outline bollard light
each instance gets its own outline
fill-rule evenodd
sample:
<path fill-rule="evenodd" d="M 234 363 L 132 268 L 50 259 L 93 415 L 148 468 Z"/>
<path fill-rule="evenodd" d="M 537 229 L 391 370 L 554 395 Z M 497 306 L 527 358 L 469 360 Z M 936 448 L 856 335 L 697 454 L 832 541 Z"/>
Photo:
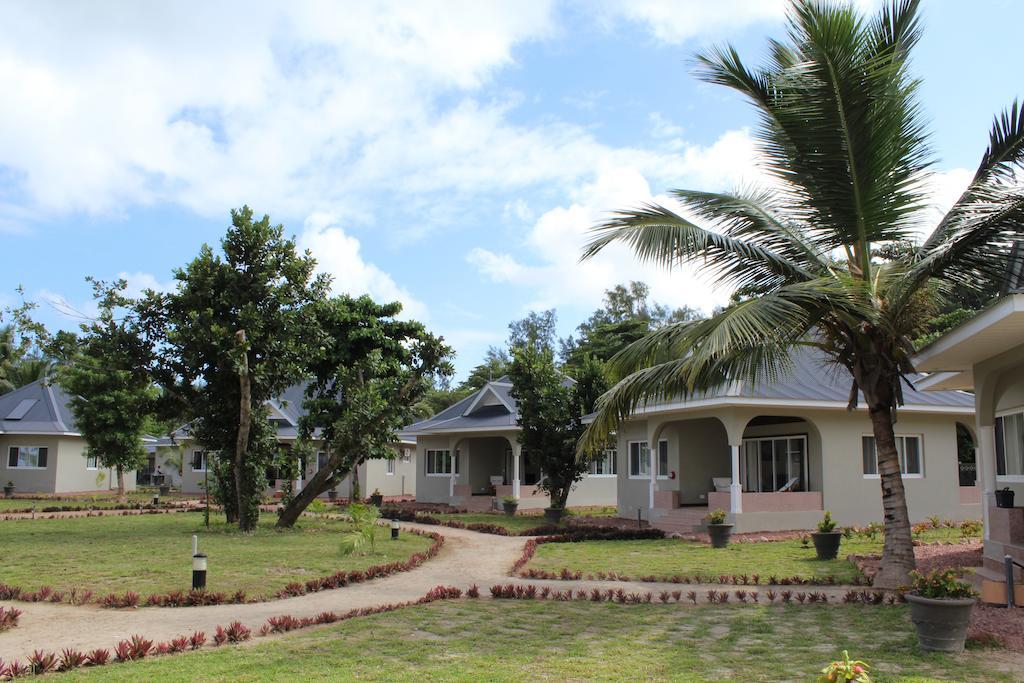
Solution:
<path fill-rule="evenodd" d="M 392 520 L 390 524 L 391 532 L 391 540 L 397 540 L 399 536 L 399 524 L 398 520 Z"/>
<path fill-rule="evenodd" d="M 204 590 L 206 586 L 208 559 L 206 554 L 200 553 L 195 553 L 192 558 L 192 586 L 193 590 Z"/>
<path fill-rule="evenodd" d="M 159 494 L 154 494 L 153 498 L 152 503 L 155 507 L 159 505 Z"/>

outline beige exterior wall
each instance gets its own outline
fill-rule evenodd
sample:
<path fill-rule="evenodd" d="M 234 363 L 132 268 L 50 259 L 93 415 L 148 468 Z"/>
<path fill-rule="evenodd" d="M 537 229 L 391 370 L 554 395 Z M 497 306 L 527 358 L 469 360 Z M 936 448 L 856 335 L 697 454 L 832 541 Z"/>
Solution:
<path fill-rule="evenodd" d="M 1024 409 L 1024 343 L 1007 354 L 1003 354 L 995 363 L 998 370 L 986 368 L 984 364 L 979 368 L 981 373 L 986 375 L 990 374 L 994 376 L 991 402 L 996 416 L 1011 412 L 1019 412 Z M 1008 487 L 1015 491 L 1015 506 L 1024 506 L 1024 477 L 1016 476 L 1000 476 L 996 475 L 996 489 L 1002 489 Z M 1017 363 L 1008 367 L 1003 360 L 1007 355 L 1019 359 Z M 979 371 L 976 369 L 976 378 Z"/>
<path fill-rule="evenodd" d="M 493 432 L 462 433 L 417 437 L 416 458 L 416 499 L 421 502 L 446 503 L 458 506 L 473 504 L 486 506 L 491 476 L 504 476 L 511 486 L 513 468 L 506 461 L 506 448 L 517 444 L 516 430 Z M 569 507 L 604 505 L 615 505 L 618 493 L 617 477 L 584 475 L 584 478 L 571 490 L 567 503 Z M 427 475 L 426 450 L 439 450 L 458 451 L 459 473 L 454 478 L 449 475 Z M 533 495 L 533 486 L 522 483 L 521 488 L 520 509 L 534 509 L 546 507 L 551 503 L 546 495 Z"/>
<path fill-rule="evenodd" d="M 748 438 L 760 436 L 806 436 L 809 489 L 821 492 L 822 506 L 831 510 L 838 524 L 849 525 L 882 521 L 880 479 L 863 475 L 862 436 L 871 435 L 871 424 L 865 411 L 815 409 L 801 410 L 776 408 L 756 409 L 743 407 L 704 412 L 657 416 L 660 438 L 669 441 L 669 468 L 676 472 L 676 480 L 657 479 L 655 492 L 676 491 L 681 504 L 707 505 L 707 494 L 713 490 L 711 477 L 731 477 L 731 456 L 728 432 Z M 951 519 L 981 518 L 980 505 L 968 502 L 975 496 L 961 494 L 958 479 L 956 425 L 958 421 L 971 427 L 974 415 L 929 414 L 900 411 L 895 431 L 899 435 L 914 435 L 922 437 L 923 476 L 904 478 L 910 517 L 915 522 L 933 515 Z M 620 429 L 618 439 L 619 514 L 625 518 L 650 517 L 650 480 L 629 478 L 628 441 L 647 441 L 654 425 L 646 420 L 632 420 Z M 743 512 L 734 519 L 738 531 L 777 530 L 811 528 L 821 515 L 821 511 Z M 804 419 L 800 422 L 751 427 L 745 426 L 758 415 Z M 655 509 L 653 516 L 656 520 L 662 511 Z"/>
<path fill-rule="evenodd" d="M 3 457 L 0 463 L 0 483 L 14 482 L 18 493 L 65 494 L 117 490 L 116 473 L 112 470 L 86 469 L 85 440 L 75 436 L 53 436 L 0 434 L 0 449 Z M 47 447 L 47 467 L 43 469 L 8 468 L 8 453 L 11 446 Z M 135 472 L 125 472 L 125 490 L 135 490 Z"/>

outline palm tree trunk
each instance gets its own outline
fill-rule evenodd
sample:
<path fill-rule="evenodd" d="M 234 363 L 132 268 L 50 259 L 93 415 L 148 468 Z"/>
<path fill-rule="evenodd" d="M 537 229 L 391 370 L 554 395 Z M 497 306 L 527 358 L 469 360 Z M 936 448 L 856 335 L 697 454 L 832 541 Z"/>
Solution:
<path fill-rule="evenodd" d="M 885 533 L 885 538 L 880 568 L 873 585 L 880 588 L 896 588 L 908 585 L 910 581 L 909 574 L 916 566 L 910 522 L 896 445 L 891 409 L 872 406 L 869 410 L 874 434 L 877 456 L 877 464 L 882 493 Z"/>

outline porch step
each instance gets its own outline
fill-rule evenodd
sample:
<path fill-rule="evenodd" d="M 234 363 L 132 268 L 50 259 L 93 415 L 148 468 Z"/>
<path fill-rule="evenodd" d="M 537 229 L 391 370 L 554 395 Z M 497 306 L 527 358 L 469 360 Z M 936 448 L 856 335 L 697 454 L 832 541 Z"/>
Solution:
<path fill-rule="evenodd" d="M 705 527 L 703 519 L 707 512 L 707 507 L 684 507 L 669 510 L 654 522 L 654 526 L 670 533 L 688 534 L 703 531 Z"/>

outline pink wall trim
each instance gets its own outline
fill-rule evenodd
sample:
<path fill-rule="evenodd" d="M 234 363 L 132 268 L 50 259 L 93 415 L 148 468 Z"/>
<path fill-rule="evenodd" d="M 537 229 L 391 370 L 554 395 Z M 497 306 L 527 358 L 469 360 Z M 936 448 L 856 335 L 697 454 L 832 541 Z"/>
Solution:
<path fill-rule="evenodd" d="M 679 491 L 655 491 L 654 496 L 654 507 L 658 509 L 673 509 L 679 507 Z"/>
<path fill-rule="evenodd" d="M 742 513 L 772 512 L 817 511 L 823 509 L 822 492 L 797 492 L 775 493 L 746 492 L 742 494 Z M 730 507 L 730 494 L 726 492 L 711 492 L 708 496 L 709 509 L 720 508 L 728 511 Z"/>
<path fill-rule="evenodd" d="M 965 505 L 976 504 L 980 504 L 981 500 L 981 496 L 980 487 L 976 486 L 969 487 L 961 486 L 959 489 L 959 496 L 960 504 Z"/>
<path fill-rule="evenodd" d="M 472 486 L 468 484 L 455 484 L 454 487 L 454 496 L 472 496 Z"/>

